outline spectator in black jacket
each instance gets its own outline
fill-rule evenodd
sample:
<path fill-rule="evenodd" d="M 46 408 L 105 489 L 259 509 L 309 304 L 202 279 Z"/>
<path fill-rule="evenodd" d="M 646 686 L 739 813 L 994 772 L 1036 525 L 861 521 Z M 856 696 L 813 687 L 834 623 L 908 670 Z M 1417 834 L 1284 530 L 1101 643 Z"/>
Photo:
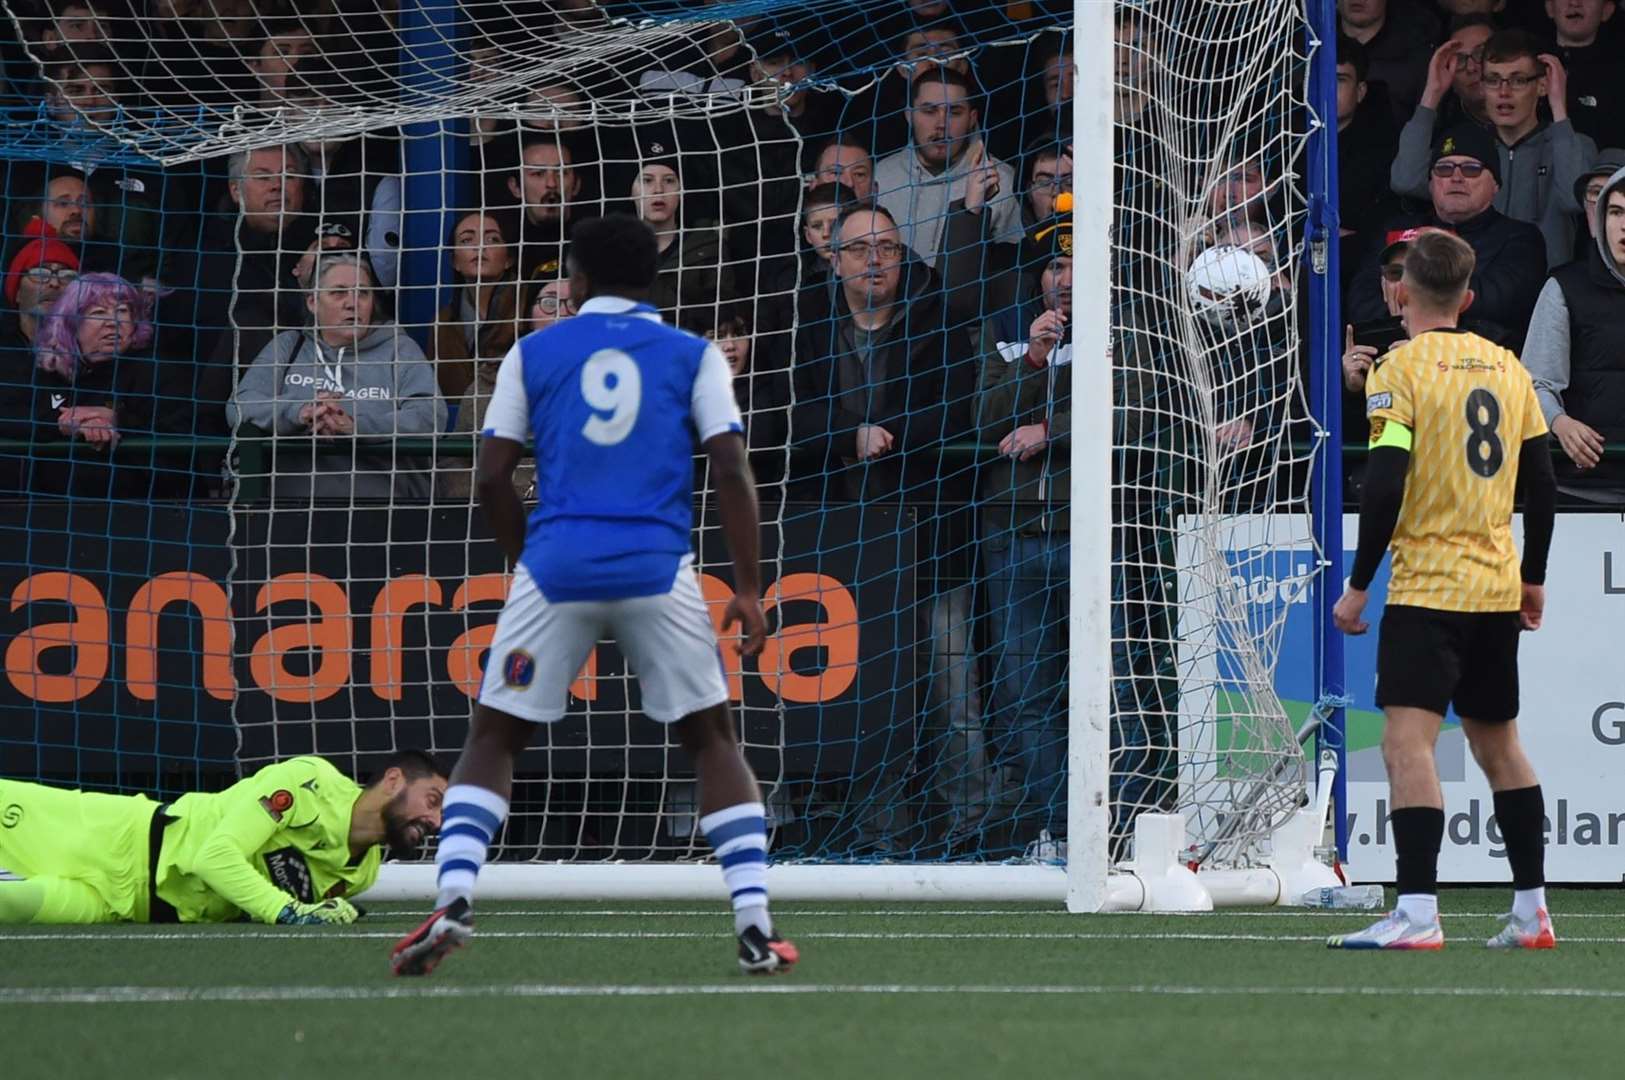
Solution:
<path fill-rule="evenodd" d="M 279 332 L 305 323 L 304 291 L 299 284 L 296 270 L 317 245 L 315 221 L 305 214 L 308 159 L 298 144 L 258 148 L 232 155 L 228 164 L 228 200 L 219 214 L 205 226 L 197 276 L 196 308 L 198 375 L 196 396 L 198 409 L 193 430 L 203 434 L 225 434 L 224 407 L 237 377 Z"/>
<path fill-rule="evenodd" d="M 1439 27 L 1431 13 L 1419 5 L 1395 5 L 1386 0 L 1338 0 L 1341 32 L 1366 46 L 1369 56 L 1369 79 L 1385 87 L 1387 101 L 1397 123 L 1402 123 L 1413 111 L 1425 83 L 1429 56 L 1438 37 Z"/>
<path fill-rule="evenodd" d="M 968 335 L 950 328 L 931 268 L 909 258 L 896 222 L 884 209 L 859 206 L 844 211 L 836 228 L 835 250 L 841 281 L 831 316 L 802 325 L 793 373 L 795 396 L 791 429 L 799 476 L 827 502 L 856 501 L 869 506 L 911 507 L 917 516 L 919 620 L 922 639 L 929 644 L 920 670 L 928 672 L 922 700 L 928 702 L 924 757 L 934 763 L 933 793 L 949 810 L 948 820 L 936 838 L 954 846 L 965 843 L 986 814 L 991 779 L 983 734 L 979 686 L 970 639 L 972 587 L 971 516 L 973 463 L 944 457 L 945 446 L 969 435 L 977 369 Z M 914 759 L 912 744 L 894 753 L 893 764 Z"/>
<path fill-rule="evenodd" d="M 35 437 L 35 372 L 34 343 L 40 331 L 42 317 L 79 273 L 78 253 L 61 241 L 45 223 L 36 219 L 25 228 L 26 240 L 11 258 L 3 281 L 7 308 L 0 320 L 0 438 L 29 442 Z M 0 495 L 27 492 L 27 471 L 31 458 L 26 452 L 6 451 L 0 454 Z"/>
<path fill-rule="evenodd" d="M 41 321 L 34 343 L 35 364 L 32 407 L 34 445 L 67 441 L 75 444 L 67 454 L 45 453 L 35 455 L 27 490 L 37 495 L 72 495 L 92 498 L 145 497 L 152 477 L 148 469 L 129 460 L 112 461 L 120 440 L 131 433 L 151 433 L 156 409 L 156 365 L 146 349 L 153 339 L 146 293 L 113 274 L 87 274 L 68 284 Z"/>
<path fill-rule="evenodd" d="M 582 176 L 576 168 L 573 144 L 556 133 L 534 133 L 526 135 L 520 147 L 518 164 L 506 181 L 507 192 L 521 206 L 517 225 L 519 281 L 531 283 L 556 279 L 563 275 L 564 257 L 571 226 L 583 215 L 584 206 L 579 200 L 582 188 Z"/>
<path fill-rule="evenodd" d="M 789 406 L 789 379 L 788 356 L 757 350 L 750 303 L 744 300 L 729 300 L 709 311 L 695 308 L 685 319 L 685 328 L 714 342 L 729 365 L 735 398 L 743 415 L 753 472 L 763 490 L 778 484 L 785 472 Z"/>
<path fill-rule="evenodd" d="M 1337 108 L 1339 171 L 1339 206 L 1345 275 L 1351 272 L 1382 223 L 1398 211 L 1399 205 L 1389 187 L 1389 167 L 1397 147 L 1398 132 L 1387 109 L 1368 107 L 1368 59 L 1365 47 L 1347 36 L 1339 36 L 1337 60 Z"/>
<path fill-rule="evenodd" d="M 1499 157 L 1492 135 L 1475 125 L 1463 124 L 1447 131 L 1434 150 L 1430 178 L 1431 209 L 1426 213 L 1402 215 L 1388 224 L 1389 233 L 1430 224 L 1454 232 L 1471 245 L 1478 259 L 1470 285 L 1475 297 L 1470 314 L 1480 321 L 1478 332 L 1515 351 L 1521 350 L 1527 325 L 1546 275 L 1546 242 L 1537 226 L 1508 218 L 1493 207 L 1499 187 Z M 1348 319 L 1353 322 L 1382 318 L 1388 313 L 1380 290 L 1379 251 L 1373 250 L 1353 280 L 1348 299 Z M 1491 334 L 1488 323 L 1498 324 L 1499 334 Z"/>
<path fill-rule="evenodd" d="M 1616 14 L 1616 0 L 1546 0 L 1545 9 L 1555 23 L 1557 53 L 1568 73 L 1568 110 L 1574 129 L 1592 138 L 1599 147 L 1625 145 L 1625 60 L 1617 44 L 1599 41 L 1602 29 Z"/>
<path fill-rule="evenodd" d="M 317 45 L 311 32 L 295 19 L 268 21 L 264 28 L 265 37 L 254 60 L 250 64 L 259 87 L 261 104 L 271 107 L 287 99 L 287 91 L 296 65 L 301 58 L 317 53 Z"/>
<path fill-rule="evenodd" d="M 1592 140 L 1576 132 L 1567 115 L 1566 74 L 1560 62 L 1521 30 L 1497 33 L 1485 46 L 1483 85 L 1486 95 L 1486 106 L 1499 157 L 1496 208 L 1511 218 L 1536 224 L 1546 238 L 1548 266 L 1568 262 L 1580 209 L 1572 200 L 1572 184 L 1597 152 Z M 1429 137 L 1434 116 L 1424 104 L 1403 130 L 1391 172 L 1393 190 L 1404 197 L 1421 198 L 1426 191 Z M 1428 100 L 1432 100 L 1441 76 L 1435 71 L 1429 78 Z M 1550 105 L 1550 119 L 1542 116 L 1542 103 Z"/>
<path fill-rule="evenodd" d="M 659 248 L 658 275 L 650 300 L 671 320 L 677 321 L 686 307 L 712 308 L 727 296 L 737 295 L 733 287 L 734 267 L 726 262 L 721 234 L 712 220 L 693 220 L 685 204 L 682 155 L 672 126 L 657 125 L 638 134 L 639 169 L 627 193 L 635 205 L 637 213 L 656 233 Z"/>
<path fill-rule="evenodd" d="M 1611 503 L 1625 502 L 1625 460 L 1606 451 L 1605 444 L 1625 442 L 1625 275 L 1625 171 L 1619 171 L 1607 183 L 1589 211 L 1599 241 L 1590 246 L 1586 256 L 1558 269 L 1546 284 L 1535 310 L 1523 356 L 1548 423 L 1569 460 L 1559 471 L 1559 484 L 1568 491 Z"/>
<path fill-rule="evenodd" d="M 808 182 L 809 187 L 827 183 L 844 183 L 858 199 L 871 200 L 875 195 L 873 158 L 865 147 L 850 136 L 835 136 L 824 143 L 818 150 Z"/>

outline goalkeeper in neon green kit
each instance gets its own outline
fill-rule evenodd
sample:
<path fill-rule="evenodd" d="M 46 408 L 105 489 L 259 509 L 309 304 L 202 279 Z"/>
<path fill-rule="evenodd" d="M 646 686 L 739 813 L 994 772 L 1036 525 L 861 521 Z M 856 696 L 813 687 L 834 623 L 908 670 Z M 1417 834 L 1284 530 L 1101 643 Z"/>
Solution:
<path fill-rule="evenodd" d="M 272 765 L 218 793 L 190 793 L 165 806 L 146 798 L 75 791 L 0 779 L 0 924 L 84 924 L 126 921 L 161 923 L 223 922 L 245 917 L 259 922 L 304 925 L 350 923 L 360 914 L 347 898 L 363 891 L 376 881 L 385 845 L 396 855 L 409 855 L 439 830 L 446 777 L 428 754 L 408 749 L 394 754 L 365 789 L 320 757 L 305 756 Z"/>

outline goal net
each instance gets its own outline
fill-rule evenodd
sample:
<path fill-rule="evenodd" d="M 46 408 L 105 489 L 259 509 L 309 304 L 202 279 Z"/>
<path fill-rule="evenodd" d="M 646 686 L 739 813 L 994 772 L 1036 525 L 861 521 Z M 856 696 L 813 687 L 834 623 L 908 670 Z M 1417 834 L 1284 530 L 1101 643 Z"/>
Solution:
<path fill-rule="evenodd" d="M 677 3 L 180 0 L 7 3 L 20 53 L 6 71 L 19 104 L 7 113 L 8 424 L 4 441 L 7 710 L 28 720 L 0 730 L 0 772 L 119 788 L 215 783 L 293 754 L 320 753 L 363 776 L 387 750 L 420 745 L 452 760 L 464 737 L 508 577 L 471 490 L 478 435 L 498 362 L 517 337 L 571 317 L 567 264 L 571 225 L 604 212 L 637 212 L 662 239 L 655 302 L 669 322 L 715 339 L 731 362 L 762 502 L 768 645 L 760 657 L 723 656 L 742 743 L 765 788 L 778 863 L 897 868 L 898 896 L 939 891 L 938 866 L 973 892 L 1058 896 L 1069 853 L 1068 756 L 1073 694 L 1110 708 L 1100 754 L 1073 761 L 1106 791 L 1096 871 L 1131 859 L 1142 815 L 1180 815 L 1191 866 L 1246 869 L 1269 861 L 1272 834 L 1304 804 L 1303 702 L 1282 701 L 1272 685 L 1282 628 L 1318 563 L 1306 527 L 1311 447 L 1299 316 L 1309 40 L 1300 0 L 1147 0 L 1102 8 L 1031 0 Z M 570 711 L 524 754 L 496 866 L 683 866 L 706 860 L 690 763 L 639 710 L 637 681 L 611 643 L 600 644 L 571 690 Z M 697 462 L 696 567 L 716 618 L 731 594 L 729 557 Z M 1084 608 L 1109 621 L 1109 686 L 1070 685 L 1080 646 L 1070 638 Z M 1074 130 L 1074 93 L 1112 106 L 1114 129 Z M 1080 594 L 1075 567 L 1109 558 L 1110 601 Z M 1078 489 L 1072 462 L 1109 453 L 1110 484 Z M 1106 299 L 1104 322 L 1071 319 L 1074 288 Z M 1109 544 L 1073 551 L 1073 528 L 1108 520 Z M 1107 364 L 1111 392 L 1072 395 Z"/>

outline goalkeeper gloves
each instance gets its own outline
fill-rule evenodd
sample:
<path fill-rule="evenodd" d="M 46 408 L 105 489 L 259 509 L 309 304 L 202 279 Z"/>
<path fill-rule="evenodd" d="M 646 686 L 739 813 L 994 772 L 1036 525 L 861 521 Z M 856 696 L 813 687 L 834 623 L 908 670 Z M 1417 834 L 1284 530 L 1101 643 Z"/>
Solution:
<path fill-rule="evenodd" d="M 276 922 L 280 925 L 346 925 L 354 922 L 360 915 L 359 910 L 346 899 L 334 898 L 311 904 L 294 902 L 286 905 L 277 916 Z"/>

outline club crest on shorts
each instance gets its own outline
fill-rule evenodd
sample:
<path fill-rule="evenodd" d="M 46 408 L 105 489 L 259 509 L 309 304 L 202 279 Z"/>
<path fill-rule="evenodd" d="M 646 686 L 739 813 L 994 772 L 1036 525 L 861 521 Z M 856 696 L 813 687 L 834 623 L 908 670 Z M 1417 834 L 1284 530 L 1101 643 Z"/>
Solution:
<path fill-rule="evenodd" d="M 535 672 L 535 660 L 529 653 L 519 649 L 509 651 L 503 663 L 503 676 L 505 684 L 510 687 L 521 688 L 531 685 Z"/>

